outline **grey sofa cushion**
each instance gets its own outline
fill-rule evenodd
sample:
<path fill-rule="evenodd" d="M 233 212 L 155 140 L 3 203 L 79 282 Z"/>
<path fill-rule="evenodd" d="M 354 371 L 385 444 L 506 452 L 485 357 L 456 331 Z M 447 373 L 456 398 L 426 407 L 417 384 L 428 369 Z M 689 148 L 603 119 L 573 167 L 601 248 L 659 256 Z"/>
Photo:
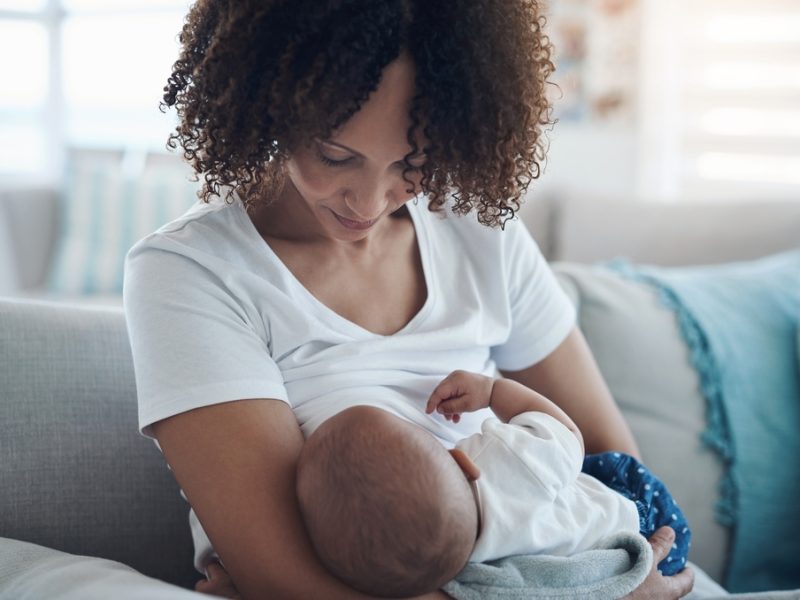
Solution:
<path fill-rule="evenodd" d="M 0 300 L 0 458 L 0 536 L 39 544 L 71 553 L 103 557 L 130 565 L 145 574 L 191 589 L 199 576 L 192 566 L 192 544 L 187 520 L 188 506 L 179 494 L 179 489 L 156 446 L 138 434 L 134 377 L 123 312 L 119 309 L 91 309 L 44 303 Z"/>
<path fill-rule="evenodd" d="M 730 543 L 730 530 L 714 521 L 714 505 L 719 496 L 717 488 L 723 473 L 723 465 L 718 456 L 701 442 L 700 435 L 706 426 L 704 398 L 700 390 L 698 375 L 691 365 L 688 350 L 673 312 L 661 304 L 655 291 L 647 286 L 629 281 L 604 268 L 557 262 L 554 267 L 559 280 L 578 308 L 579 324 L 596 357 L 598 364 L 638 443 L 645 463 L 665 482 L 686 515 L 693 532 L 690 559 L 718 581 L 722 581 Z"/>

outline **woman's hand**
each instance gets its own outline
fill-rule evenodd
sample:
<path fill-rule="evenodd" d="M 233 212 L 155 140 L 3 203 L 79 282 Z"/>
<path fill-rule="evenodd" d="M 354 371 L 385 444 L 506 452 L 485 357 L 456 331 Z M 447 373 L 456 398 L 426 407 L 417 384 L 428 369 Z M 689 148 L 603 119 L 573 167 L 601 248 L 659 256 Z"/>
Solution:
<path fill-rule="evenodd" d="M 217 562 L 213 562 L 208 565 L 207 570 L 208 579 L 204 579 L 197 582 L 194 589 L 198 592 L 214 596 L 238 600 L 241 600 L 241 596 L 236 589 L 230 576 L 221 564 Z"/>
<path fill-rule="evenodd" d="M 649 574 L 639 587 L 629 594 L 624 596 L 624 600 L 673 600 L 683 597 L 691 591 L 694 584 L 694 573 L 690 566 L 674 576 L 662 576 L 657 568 L 658 563 L 668 555 L 675 538 L 675 532 L 668 526 L 663 526 L 654 532 L 649 541 L 653 550 L 653 565 Z"/>

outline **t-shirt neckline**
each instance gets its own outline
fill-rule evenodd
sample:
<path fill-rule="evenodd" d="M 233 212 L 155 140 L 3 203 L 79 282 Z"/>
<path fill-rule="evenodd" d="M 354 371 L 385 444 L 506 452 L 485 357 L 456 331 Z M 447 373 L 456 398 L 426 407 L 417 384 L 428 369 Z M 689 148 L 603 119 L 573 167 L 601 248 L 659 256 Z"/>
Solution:
<path fill-rule="evenodd" d="M 345 330 L 354 337 L 369 337 L 378 339 L 398 336 L 410 333 L 417 329 L 431 311 L 435 302 L 433 264 L 430 255 L 429 233 L 423 218 L 418 211 L 420 207 L 412 200 L 404 203 L 412 220 L 426 287 L 426 299 L 419 311 L 400 329 L 393 333 L 386 335 L 373 332 L 344 317 L 322 302 L 311 293 L 285 264 L 259 232 L 250 218 L 240 197 L 234 192 L 235 201 L 237 212 L 246 223 L 245 228 L 257 246 L 263 248 L 269 260 L 277 266 L 306 301 L 309 306 L 330 321 L 335 321 L 338 327 Z"/>

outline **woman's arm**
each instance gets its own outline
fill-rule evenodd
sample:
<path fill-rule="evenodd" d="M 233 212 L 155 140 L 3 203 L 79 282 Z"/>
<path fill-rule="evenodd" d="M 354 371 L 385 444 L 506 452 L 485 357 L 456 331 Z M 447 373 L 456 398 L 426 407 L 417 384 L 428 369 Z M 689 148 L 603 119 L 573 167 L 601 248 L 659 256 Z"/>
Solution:
<path fill-rule="evenodd" d="M 651 570 L 646 578 L 637 589 L 625 596 L 620 600 L 676 600 L 685 596 L 692 590 L 695 577 L 693 569 L 689 566 L 673 576 L 663 576 L 656 566 L 668 555 L 675 538 L 674 530 L 667 526 L 663 526 L 654 532 L 648 540 L 653 550 L 653 562 Z"/>
<path fill-rule="evenodd" d="M 562 408 L 575 422 L 582 433 L 587 454 L 613 450 L 624 452 L 640 458 L 639 450 L 631 432 L 613 398 L 582 333 L 576 326 L 561 344 L 548 356 L 537 364 L 519 371 L 502 371 L 503 376 L 523 384 L 546 397 Z"/>
<path fill-rule="evenodd" d="M 303 438 L 293 411 L 282 401 L 264 399 L 251 399 L 228 402 L 191 410 L 155 423 L 152 428 L 167 461 L 242 598 L 246 600 L 312 598 L 364 600 L 368 597 L 352 590 L 329 574 L 315 556 L 297 508 L 295 492 L 295 469 Z M 444 597 L 432 593 L 431 599 Z"/>

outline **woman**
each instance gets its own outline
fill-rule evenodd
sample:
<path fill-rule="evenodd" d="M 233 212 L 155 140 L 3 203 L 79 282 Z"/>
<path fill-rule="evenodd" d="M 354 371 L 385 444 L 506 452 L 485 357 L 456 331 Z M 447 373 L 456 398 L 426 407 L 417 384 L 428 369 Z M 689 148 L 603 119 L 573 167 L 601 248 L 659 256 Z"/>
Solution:
<path fill-rule="evenodd" d="M 165 89 L 165 105 L 177 107 L 181 122 L 169 145 L 179 142 L 196 172 L 205 176 L 204 201 L 220 195 L 230 202 L 202 203 L 133 247 L 126 263 L 125 302 L 136 372 L 141 432 L 156 439 L 191 506 L 198 569 L 218 555 L 225 565 L 211 570 L 246 598 L 365 598 L 330 576 L 317 561 L 300 520 L 294 492 L 296 462 L 305 434 L 350 403 L 374 402 L 428 428 L 446 444 L 471 433 L 486 414 L 454 424 L 424 416 L 424 402 L 440 378 L 457 368 L 493 373 L 495 369 L 553 399 L 582 429 L 588 453 L 615 449 L 638 455 L 636 445 L 575 323 L 574 313 L 530 237 L 517 220 L 507 223 L 544 155 L 543 127 L 551 121 L 544 85 L 553 68 L 537 1 L 495 0 L 464 2 L 199 0 L 191 10 L 180 38 L 184 48 Z M 639 592 L 674 598 L 689 590 L 692 574 L 662 579 L 655 570 Z M 665 531 L 653 543 L 670 546 Z"/>

